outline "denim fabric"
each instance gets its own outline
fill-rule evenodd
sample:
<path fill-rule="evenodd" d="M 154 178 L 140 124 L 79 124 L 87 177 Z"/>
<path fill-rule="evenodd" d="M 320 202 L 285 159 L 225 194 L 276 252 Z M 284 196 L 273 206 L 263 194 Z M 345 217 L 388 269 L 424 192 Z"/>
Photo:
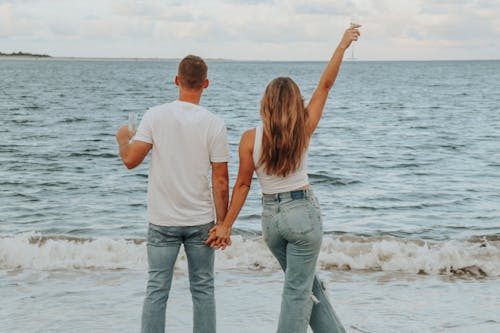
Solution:
<path fill-rule="evenodd" d="M 147 244 L 147 250 L 149 270 L 149 275 L 142 316 L 141 333 L 165 333 L 165 312 L 174 270 L 174 266 L 181 244 L 184 244 L 188 264 L 190 287 L 193 303 L 193 333 L 216 333 L 214 286 L 214 250 L 203 243 L 208 237 L 209 230 L 213 227 L 214 222 L 200 226 L 176 227 L 161 226 L 150 224 L 148 229 Z"/>
<path fill-rule="evenodd" d="M 315 274 L 316 265 L 321 245 L 323 231 L 319 204 L 311 190 L 303 190 L 263 196 L 263 206 L 262 223 L 264 240 L 280 264 L 285 274 L 281 308 L 277 333 L 305 333 L 309 324 L 315 333 L 327 333 L 345 332 L 344 328 L 337 317 L 327 297 L 322 284 Z"/>

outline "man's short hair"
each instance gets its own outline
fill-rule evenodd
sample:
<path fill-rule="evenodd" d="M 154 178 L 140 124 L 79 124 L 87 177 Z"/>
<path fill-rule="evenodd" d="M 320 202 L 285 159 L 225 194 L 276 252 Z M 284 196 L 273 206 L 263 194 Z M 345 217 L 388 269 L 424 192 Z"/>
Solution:
<path fill-rule="evenodd" d="M 180 62 L 178 70 L 178 76 L 180 81 L 180 85 L 185 88 L 189 89 L 193 89 L 197 90 L 202 88 L 204 83 L 207 78 L 207 65 L 203 59 L 197 56 L 193 55 L 188 55 Z"/>

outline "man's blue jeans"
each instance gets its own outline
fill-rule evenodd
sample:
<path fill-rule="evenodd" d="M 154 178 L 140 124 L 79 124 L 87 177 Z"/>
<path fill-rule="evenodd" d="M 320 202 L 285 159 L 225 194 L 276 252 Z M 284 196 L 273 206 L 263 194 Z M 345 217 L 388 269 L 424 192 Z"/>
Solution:
<path fill-rule="evenodd" d="M 311 190 L 301 190 L 271 195 L 263 195 L 263 206 L 262 223 L 264 240 L 273 254 L 278 260 L 285 274 L 285 278 L 280 315 L 277 333 L 305 333 L 309 324 L 315 333 L 327 333 L 346 332 L 335 313 L 328 299 L 322 284 L 315 274 L 316 266 L 323 234 L 320 208 L 317 200 Z"/>
<path fill-rule="evenodd" d="M 174 265 L 178 255 L 181 243 L 184 245 L 188 263 L 190 286 L 193 303 L 193 333 L 216 333 L 216 323 L 214 289 L 214 250 L 204 243 L 208 236 L 209 229 L 213 227 L 213 222 L 200 226 L 178 227 L 161 226 L 149 224 L 147 240 L 147 250 L 149 270 L 149 275 L 142 316 L 141 333 L 165 333 L 165 323 L 166 305 L 169 295 L 174 269 Z"/>

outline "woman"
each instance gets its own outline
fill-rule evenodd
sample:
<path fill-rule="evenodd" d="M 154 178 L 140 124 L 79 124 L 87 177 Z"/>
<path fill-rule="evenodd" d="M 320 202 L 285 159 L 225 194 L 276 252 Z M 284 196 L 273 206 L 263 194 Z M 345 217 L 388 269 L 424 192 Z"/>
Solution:
<path fill-rule="evenodd" d="M 231 228 L 245 201 L 251 185 L 253 172 L 256 171 L 263 194 L 263 209 L 262 218 L 263 236 L 267 245 L 279 262 L 285 274 L 285 280 L 278 329 L 278 333 L 305 333 L 309 323 L 315 333 L 345 332 L 326 296 L 321 283 L 315 275 L 315 270 L 322 240 L 322 224 L 319 204 L 313 193 L 308 180 L 306 163 L 309 141 L 319 122 L 330 90 L 334 84 L 345 51 L 351 43 L 359 37 L 359 25 L 353 25 L 347 30 L 323 73 L 319 82 L 307 107 L 305 107 L 299 88 L 291 78 L 278 77 L 269 83 L 262 98 L 260 111 L 262 120 L 262 126 L 246 131 L 242 136 L 239 148 L 240 165 L 237 180 L 234 186 L 230 207 L 224 220 L 211 229 L 207 244 L 223 249 L 231 243 L 230 238 Z"/>

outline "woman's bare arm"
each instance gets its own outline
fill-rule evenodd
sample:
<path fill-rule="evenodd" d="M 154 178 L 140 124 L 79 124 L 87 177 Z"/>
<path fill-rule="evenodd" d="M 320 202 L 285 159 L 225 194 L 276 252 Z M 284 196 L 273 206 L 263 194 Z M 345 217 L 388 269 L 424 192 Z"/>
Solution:
<path fill-rule="evenodd" d="M 231 198 L 230 206 L 223 222 L 216 225 L 210 230 L 206 244 L 207 244 L 213 247 L 225 249 L 231 242 L 230 238 L 232 226 L 245 202 L 251 186 L 252 178 L 255 168 L 253 160 L 253 145 L 255 138 L 255 129 L 252 129 L 245 132 L 242 136 L 239 147 L 239 172 L 233 190 Z"/>
<path fill-rule="evenodd" d="M 326 67 L 306 109 L 309 117 L 309 132 L 311 136 L 317 127 L 322 115 L 325 104 L 329 93 L 334 84 L 344 56 L 345 51 L 353 41 L 357 40 L 360 34 L 358 29 L 361 25 L 353 25 L 345 31 L 342 39 Z"/>

